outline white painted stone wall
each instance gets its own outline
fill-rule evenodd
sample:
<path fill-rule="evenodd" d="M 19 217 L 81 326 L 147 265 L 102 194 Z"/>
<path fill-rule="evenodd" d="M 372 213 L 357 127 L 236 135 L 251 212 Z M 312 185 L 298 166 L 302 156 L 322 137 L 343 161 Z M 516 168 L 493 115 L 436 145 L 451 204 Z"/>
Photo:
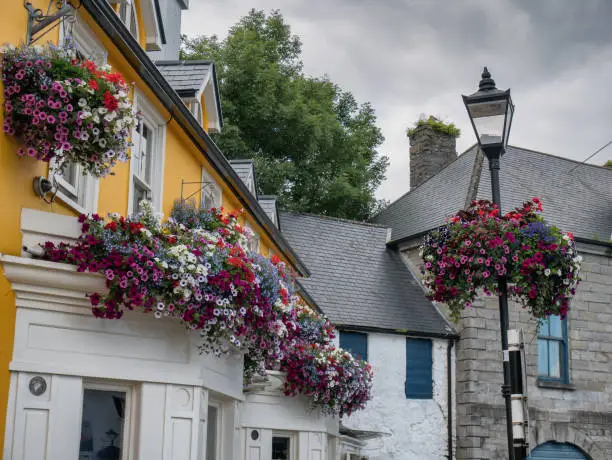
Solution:
<path fill-rule="evenodd" d="M 368 441 L 360 453 L 372 460 L 440 460 L 448 458 L 447 431 L 447 340 L 433 340 L 433 400 L 419 400 L 407 399 L 405 395 L 406 358 L 405 349 L 406 336 L 395 334 L 369 333 L 368 338 L 368 359 L 374 368 L 374 377 L 373 398 L 365 409 L 343 419 L 343 424 L 350 428 L 386 432 L 389 436 Z M 454 364 L 454 347 L 450 360 Z M 451 382 L 454 382 L 454 368 Z"/>

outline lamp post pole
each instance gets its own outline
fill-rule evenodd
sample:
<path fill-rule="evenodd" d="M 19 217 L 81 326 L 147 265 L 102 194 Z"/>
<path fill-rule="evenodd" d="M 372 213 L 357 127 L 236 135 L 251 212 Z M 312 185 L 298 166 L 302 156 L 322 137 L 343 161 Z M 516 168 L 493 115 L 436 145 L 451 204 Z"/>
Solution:
<path fill-rule="evenodd" d="M 501 339 L 503 359 L 503 378 L 502 393 L 505 400 L 506 424 L 507 437 L 509 456 L 509 460 L 523 460 L 524 457 L 517 457 L 514 447 L 512 420 L 511 393 L 511 372 L 508 347 L 509 314 L 508 309 L 507 281 L 505 276 L 498 276 L 498 287 Z M 503 148 L 499 148 L 496 153 L 490 150 L 485 152 L 488 161 L 491 178 L 491 182 L 493 202 L 501 212 L 500 184 L 499 181 L 500 159 Z"/>
<path fill-rule="evenodd" d="M 500 183 L 499 179 L 500 159 L 505 152 L 511 125 L 514 109 L 509 90 L 500 90 L 495 87 L 495 83 L 485 66 L 479 86 L 479 91 L 463 98 L 480 147 L 486 156 L 489 164 L 493 202 L 501 214 Z M 523 460 L 526 456 L 526 435 L 525 430 L 524 399 L 522 384 L 521 368 L 515 364 L 515 370 L 511 366 L 511 355 L 508 344 L 509 315 L 508 308 L 508 289 L 506 275 L 497 275 L 498 286 L 501 340 L 503 359 L 503 378 L 502 393 L 505 400 L 506 424 L 509 460 Z M 517 400 L 516 412 L 517 420 L 513 420 L 513 398 Z M 513 359 L 516 362 L 516 351 L 512 351 Z"/>

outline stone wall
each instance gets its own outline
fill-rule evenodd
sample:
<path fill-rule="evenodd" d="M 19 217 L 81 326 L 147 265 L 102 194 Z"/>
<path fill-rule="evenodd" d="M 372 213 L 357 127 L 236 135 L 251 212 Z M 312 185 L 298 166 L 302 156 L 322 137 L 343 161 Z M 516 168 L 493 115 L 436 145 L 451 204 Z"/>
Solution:
<path fill-rule="evenodd" d="M 523 328 L 525 334 L 528 386 L 531 448 L 548 441 L 566 442 L 576 445 L 594 460 L 612 459 L 612 257 L 603 247 L 578 245 L 584 260 L 582 274 L 583 280 L 571 305 L 568 317 L 568 337 L 570 386 L 557 388 L 547 387 L 537 380 L 537 348 L 536 321 L 518 305 L 510 304 L 510 328 Z M 461 337 L 456 349 L 457 449 L 457 460 L 507 459 L 504 402 L 501 392 L 501 385 L 503 381 L 498 302 L 496 297 L 480 298 L 455 326 Z M 405 246 L 404 258 L 416 274 L 420 272 L 420 261 L 416 244 Z"/>
<path fill-rule="evenodd" d="M 410 186 L 412 190 L 433 176 L 457 158 L 456 149 L 456 140 L 454 136 L 437 131 L 427 124 L 425 124 L 414 129 L 410 137 Z"/>
<path fill-rule="evenodd" d="M 368 338 L 368 359 L 374 369 L 373 398 L 365 409 L 343 419 L 342 423 L 347 427 L 386 433 L 385 437 L 368 441 L 360 453 L 372 460 L 442 460 L 448 458 L 447 430 L 448 413 L 447 408 L 447 340 L 433 340 L 433 399 L 429 400 L 406 399 L 405 392 L 406 362 L 405 335 L 396 334 L 369 333 Z M 454 350 L 451 359 L 455 359 Z"/>

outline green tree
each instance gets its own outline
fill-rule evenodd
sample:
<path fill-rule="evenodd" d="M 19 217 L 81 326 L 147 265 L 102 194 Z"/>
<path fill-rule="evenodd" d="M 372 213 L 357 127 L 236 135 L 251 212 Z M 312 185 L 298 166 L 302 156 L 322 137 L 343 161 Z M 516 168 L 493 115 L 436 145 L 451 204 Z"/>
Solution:
<path fill-rule="evenodd" d="M 231 28 L 226 39 L 220 41 L 217 36 L 201 36 L 191 39 L 184 37 L 182 55 L 183 59 L 213 59 L 217 65 L 224 120 L 223 132 L 212 136 L 228 159 L 251 158 L 255 161 L 259 193 L 278 195 L 282 208 L 353 219 L 367 219 L 378 206 L 374 193 L 384 177 L 389 160 L 377 151 L 384 138 L 376 124 L 376 116 L 370 103 L 358 104 L 352 94 L 343 90 L 327 78 L 311 78 L 302 73 L 301 42 L 291 31 L 278 10 L 266 15 L 263 11 L 252 10 Z"/>

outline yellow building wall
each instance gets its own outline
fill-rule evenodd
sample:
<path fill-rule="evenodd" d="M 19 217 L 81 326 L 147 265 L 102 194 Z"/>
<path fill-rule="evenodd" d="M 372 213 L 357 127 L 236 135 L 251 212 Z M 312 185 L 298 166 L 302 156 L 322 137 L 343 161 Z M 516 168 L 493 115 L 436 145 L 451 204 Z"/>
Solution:
<path fill-rule="evenodd" d="M 20 217 L 23 207 L 67 215 L 77 215 L 74 210 L 58 200 L 50 206 L 34 195 L 32 183 L 35 176 L 47 176 L 48 164 L 28 158 L 18 158 L 16 154 L 19 144 L 17 140 L 0 132 L 0 196 L 3 200 L 0 209 L 0 253 L 19 255 L 21 251 Z M 163 187 L 163 212 L 167 217 L 174 202 L 181 195 L 181 181 L 200 181 L 203 166 L 223 188 L 223 205 L 226 211 L 243 208 L 239 201 L 176 122 L 172 121 L 167 125 Z M 5 419 L 9 388 L 9 366 L 12 354 L 16 308 L 14 296 L 5 277 L 0 274 L 0 446 L 4 446 Z M 114 174 L 100 180 L 98 213 L 103 216 L 110 212 L 127 213 L 129 178 L 129 163 L 121 163 L 113 169 Z M 79 13 L 107 50 L 109 64 L 117 71 L 122 73 L 126 81 L 134 83 L 158 109 L 162 117 L 170 118 L 168 113 L 157 100 L 154 93 L 145 85 L 108 38 L 81 7 Z M 0 17 L 0 44 L 9 43 L 15 45 L 24 42 L 27 20 L 27 16 L 21 0 L 9 0 Z M 272 242 L 250 216 L 246 215 L 249 226 L 261 236 L 261 253 L 266 256 L 271 247 L 279 254 Z M 48 41 L 57 42 L 58 32 L 57 28 L 43 38 L 40 44 Z M 141 14 L 138 14 L 141 46 L 144 46 L 145 32 Z M 33 0 L 34 6 L 46 9 L 49 0 Z M 202 100 L 203 118 L 207 129 L 206 107 Z M 186 196 L 195 190 L 185 188 Z M 3 89 L 0 81 L 0 100 Z M 0 126 L 4 120 L 0 112 Z"/>

